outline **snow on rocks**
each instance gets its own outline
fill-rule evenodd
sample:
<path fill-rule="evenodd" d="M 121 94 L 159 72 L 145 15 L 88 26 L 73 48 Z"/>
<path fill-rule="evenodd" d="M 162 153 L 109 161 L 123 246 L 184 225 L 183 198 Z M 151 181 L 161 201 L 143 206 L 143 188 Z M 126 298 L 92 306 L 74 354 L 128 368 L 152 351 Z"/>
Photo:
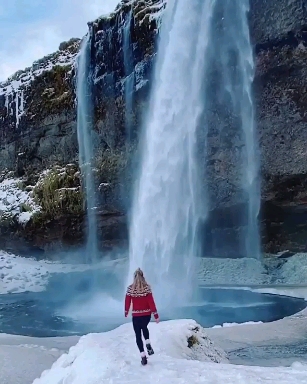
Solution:
<path fill-rule="evenodd" d="M 290 284 L 306 284 L 307 278 L 307 253 L 300 253 L 294 255 L 288 259 L 286 261 L 282 266 L 279 274 L 279 278 L 277 279 L 276 283 L 281 284 L 279 283 Z"/>
<path fill-rule="evenodd" d="M 21 118 L 25 112 L 26 94 L 26 89 L 30 86 L 32 81 L 46 71 L 49 71 L 56 66 L 71 66 L 74 64 L 79 45 L 79 39 L 72 39 L 70 42 L 64 43 L 65 49 L 61 49 L 34 62 L 32 66 L 17 72 L 5 81 L 0 83 L 0 98 L 4 96 L 4 107 L 6 108 L 8 115 L 15 117 L 16 127 L 18 127 Z"/>
<path fill-rule="evenodd" d="M 95 384 L 100 383 L 111 384 L 133 383 L 138 384 L 142 382 L 149 384 L 186 384 L 190 383 L 217 384 L 223 383 L 232 384 L 266 384 L 271 383 L 288 384 L 292 382 L 299 384 L 307 384 L 306 367 L 302 364 L 293 364 L 288 368 L 271 368 L 229 365 L 224 351 L 218 350 L 206 335 L 204 330 L 193 320 L 174 320 L 163 322 L 157 325 L 152 322 L 149 326 L 152 344 L 155 350 L 155 354 L 149 357 L 149 361 L 146 367 L 141 366 L 139 354 L 137 349 L 131 324 L 126 324 L 112 331 L 101 334 L 92 334 L 82 337 L 76 346 L 72 347 L 67 354 L 62 355 L 53 365 L 51 369 L 43 372 L 40 378 L 34 380 L 33 384 Z M 194 344 L 190 349 L 188 341 L 190 337 L 197 339 L 200 344 Z"/>
<path fill-rule="evenodd" d="M 18 90 L 25 89 L 35 77 L 37 77 L 45 71 L 49 71 L 55 66 L 68 66 L 73 64 L 75 60 L 77 53 L 77 48 L 79 45 L 79 40 L 77 39 L 73 44 L 68 47 L 69 49 L 56 51 L 55 53 L 48 55 L 41 59 L 34 62 L 32 66 L 25 69 L 17 72 L 7 80 L 3 82 L 0 82 L 0 96 L 4 95 L 8 96 L 16 93 Z"/>
<path fill-rule="evenodd" d="M 198 277 L 204 284 L 213 285 L 230 285 L 237 284 L 241 285 L 262 284 L 268 283 L 269 278 L 263 265 L 259 260 L 248 258 L 229 259 L 225 258 L 199 258 Z"/>
<path fill-rule="evenodd" d="M 22 180 L 11 177 L 7 177 L 0 182 L 0 221 L 15 219 L 21 224 L 26 224 L 30 219 L 34 213 L 40 211 L 40 206 L 36 204 L 32 196 L 31 191 L 27 191 L 22 188 Z"/>

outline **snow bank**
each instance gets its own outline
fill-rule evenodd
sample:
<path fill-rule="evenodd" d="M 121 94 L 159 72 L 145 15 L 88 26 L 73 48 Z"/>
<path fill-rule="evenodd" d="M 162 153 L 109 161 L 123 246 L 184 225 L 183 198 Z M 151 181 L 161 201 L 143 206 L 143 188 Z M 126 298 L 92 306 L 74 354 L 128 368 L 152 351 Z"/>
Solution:
<path fill-rule="evenodd" d="M 22 181 L 21 179 L 9 178 L 5 178 L 0 184 L 0 219 L 1 221 L 5 220 L 16 219 L 19 223 L 24 224 L 28 222 L 34 213 L 39 211 L 40 207 L 35 202 L 32 196 L 30 191 L 26 191 L 21 189 Z"/>
<path fill-rule="evenodd" d="M 193 372 L 188 369 L 193 367 L 193 361 L 228 362 L 225 353 L 221 350 L 217 349 L 206 335 L 203 329 L 194 320 L 176 320 L 163 322 L 158 325 L 151 323 L 150 328 L 152 344 L 155 350 L 155 355 L 151 356 L 147 367 L 141 367 L 139 354 L 135 343 L 135 339 L 131 324 L 125 324 L 112 331 L 100 334 L 92 334 L 82 337 L 77 345 L 71 348 L 68 353 L 60 357 L 50 370 L 43 373 L 40 379 L 35 380 L 33 384 L 82 384 L 107 383 L 125 383 L 129 382 L 138 383 L 143 382 L 150 383 L 165 382 L 170 383 L 173 378 L 189 378 L 194 382 L 193 378 L 198 376 L 200 372 Z M 191 337 L 199 342 L 189 349 L 187 340 Z M 146 380 L 141 379 L 146 368 Z"/>
<path fill-rule="evenodd" d="M 307 253 L 298 253 L 289 258 L 281 268 L 279 272 L 279 276 L 276 280 L 276 283 L 287 284 L 306 284 L 307 278 Z"/>
<path fill-rule="evenodd" d="M 269 278 L 264 267 L 260 261 L 250 258 L 232 259 L 220 258 L 199 258 L 198 277 L 205 284 L 219 285 L 219 284 L 223 285 L 228 284 L 228 285 L 237 284 L 243 285 L 248 284 L 264 284 L 268 282 Z"/>
<path fill-rule="evenodd" d="M 306 367 L 302 364 L 294 364 L 289 368 L 269 368 L 242 366 L 223 364 L 228 362 L 224 353 L 216 348 L 203 331 L 193 320 L 174 320 L 150 325 L 152 343 L 156 353 L 149 357 L 148 366 L 142 368 L 135 341 L 131 324 L 126 324 L 112 331 L 102 334 L 93 334 L 82 337 L 77 345 L 71 348 L 68 353 L 63 355 L 55 362 L 50 370 L 44 372 L 39 379 L 34 380 L 33 384 L 96 384 L 100 383 L 119 384 L 127 383 L 168 384 L 204 383 L 209 384 L 266 384 L 271 383 L 288 384 L 292 382 L 299 384 L 307 383 L 306 374 Z M 193 335 L 201 343 L 189 349 L 187 339 Z M 217 365 L 211 361 L 223 363 Z M 198 332 L 193 329 L 198 328 Z"/>

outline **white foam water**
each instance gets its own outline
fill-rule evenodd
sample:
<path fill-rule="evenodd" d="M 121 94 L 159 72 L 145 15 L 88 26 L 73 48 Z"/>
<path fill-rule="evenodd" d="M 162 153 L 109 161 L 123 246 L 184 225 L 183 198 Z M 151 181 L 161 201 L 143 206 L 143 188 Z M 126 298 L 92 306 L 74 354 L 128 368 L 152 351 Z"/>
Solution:
<path fill-rule="evenodd" d="M 199 252 L 198 226 L 200 219 L 204 219 L 208 208 L 204 196 L 200 197 L 198 166 L 196 155 L 196 134 L 204 104 L 202 96 L 202 85 L 206 70 L 206 52 L 209 42 L 209 32 L 214 0 L 195 1 L 187 0 L 169 0 L 162 25 L 153 86 L 148 114 L 141 142 L 141 164 L 135 190 L 130 222 L 130 257 L 129 280 L 137 267 L 143 268 L 149 281 L 154 287 L 156 299 L 160 305 L 181 304 L 191 296 L 194 278 L 194 261 Z"/>

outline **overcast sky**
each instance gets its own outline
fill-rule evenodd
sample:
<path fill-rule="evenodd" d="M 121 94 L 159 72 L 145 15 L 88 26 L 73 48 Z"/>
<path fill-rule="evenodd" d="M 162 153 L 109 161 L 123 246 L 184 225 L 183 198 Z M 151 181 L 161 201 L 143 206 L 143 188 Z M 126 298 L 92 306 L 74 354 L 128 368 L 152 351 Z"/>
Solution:
<path fill-rule="evenodd" d="M 93 20 L 103 14 L 108 13 L 115 9 L 120 0 L 0 0 L 0 81 L 4 80 L 18 70 L 31 65 L 33 61 L 57 50 L 60 43 L 73 37 L 82 37 L 87 31 L 87 21 Z"/>

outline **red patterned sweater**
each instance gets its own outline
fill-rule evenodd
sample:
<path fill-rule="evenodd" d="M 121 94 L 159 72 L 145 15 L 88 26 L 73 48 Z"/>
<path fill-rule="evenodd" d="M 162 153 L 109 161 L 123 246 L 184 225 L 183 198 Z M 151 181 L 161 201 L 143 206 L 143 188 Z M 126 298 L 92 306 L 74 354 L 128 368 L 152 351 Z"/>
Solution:
<path fill-rule="evenodd" d="M 147 316 L 153 314 L 156 320 L 159 318 L 154 300 L 150 286 L 148 286 L 141 290 L 133 289 L 131 284 L 127 289 L 125 300 L 125 316 L 127 317 L 132 302 L 132 316 Z"/>

